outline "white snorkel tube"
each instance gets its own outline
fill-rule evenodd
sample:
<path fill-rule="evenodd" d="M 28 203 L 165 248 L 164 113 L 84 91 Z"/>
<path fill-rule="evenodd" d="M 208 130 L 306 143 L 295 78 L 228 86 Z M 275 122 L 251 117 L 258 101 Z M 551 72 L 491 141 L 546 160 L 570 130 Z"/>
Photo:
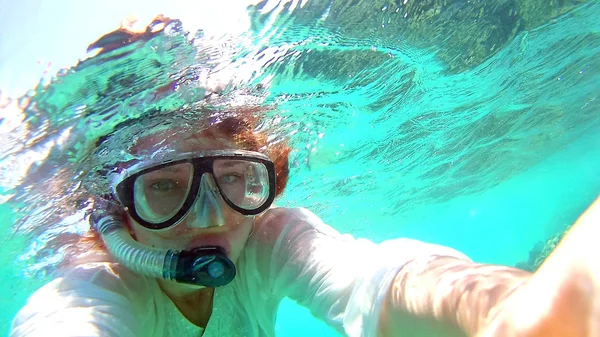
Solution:
<path fill-rule="evenodd" d="M 90 225 L 99 233 L 110 254 L 123 266 L 137 273 L 147 276 L 207 287 L 216 287 L 223 286 L 231 282 L 236 274 L 236 267 L 221 247 L 211 246 L 196 248 L 190 251 L 186 250 L 182 251 L 149 247 L 134 240 L 125 225 L 122 219 L 121 207 L 114 202 L 103 199 L 96 199 L 94 207 L 89 216 Z"/>

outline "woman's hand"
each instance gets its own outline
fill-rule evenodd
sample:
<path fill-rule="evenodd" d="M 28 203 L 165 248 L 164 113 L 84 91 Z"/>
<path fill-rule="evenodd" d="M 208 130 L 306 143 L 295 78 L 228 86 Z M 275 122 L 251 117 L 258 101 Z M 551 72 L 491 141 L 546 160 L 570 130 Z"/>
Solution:
<path fill-rule="evenodd" d="M 547 260 L 528 281 L 490 312 L 488 323 L 476 337 L 559 337 L 600 337 L 600 198 L 598 198 L 578 220 Z"/>

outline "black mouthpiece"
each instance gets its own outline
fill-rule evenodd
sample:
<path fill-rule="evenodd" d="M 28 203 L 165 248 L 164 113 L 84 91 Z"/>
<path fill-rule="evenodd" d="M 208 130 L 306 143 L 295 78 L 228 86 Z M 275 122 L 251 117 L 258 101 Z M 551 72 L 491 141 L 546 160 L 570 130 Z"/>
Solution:
<path fill-rule="evenodd" d="M 231 282 L 236 274 L 236 269 L 233 263 L 227 256 L 225 252 L 221 247 L 213 246 L 209 246 L 192 249 L 191 251 L 180 251 L 176 269 L 175 280 L 182 283 L 194 284 L 209 287 L 216 287 L 223 286 Z"/>

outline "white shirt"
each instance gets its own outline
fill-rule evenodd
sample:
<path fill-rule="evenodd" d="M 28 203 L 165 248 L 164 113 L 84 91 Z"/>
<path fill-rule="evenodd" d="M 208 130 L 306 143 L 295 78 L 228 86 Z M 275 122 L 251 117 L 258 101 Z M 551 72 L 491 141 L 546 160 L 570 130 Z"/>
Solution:
<path fill-rule="evenodd" d="M 215 289 L 212 314 L 203 337 L 228 336 L 268 337 L 275 336 L 274 328 L 277 309 L 281 300 L 287 296 L 310 309 L 312 313 L 345 335 L 352 336 L 376 336 L 379 316 L 384 298 L 396 274 L 405 263 L 419 256 L 450 256 L 467 259 L 464 255 L 450 248 L 408 239 L 395 239 L 376 244 L 368 240 L 340 234 L 306 209 L 275 208 L 268 211 L 257 223 L 254 231 L 237 263 L 238 271 L 236 278 L 226 286 Z M 114 263 L 104 262 L 79 265 L 43 287 L 33 294 L 14 320 L 10 337 L 57 336 L 88 336 L 199 337 L 203 331 L 185 318 L 159 287 L 156 279 L 135 274 Z"/>

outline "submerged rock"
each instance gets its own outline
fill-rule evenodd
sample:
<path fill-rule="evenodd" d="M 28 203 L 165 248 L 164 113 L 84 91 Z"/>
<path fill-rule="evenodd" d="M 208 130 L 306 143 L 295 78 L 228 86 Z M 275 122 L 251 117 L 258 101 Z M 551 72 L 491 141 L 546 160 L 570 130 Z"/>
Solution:
<path fill-rule="evenodd" d="M 371 1 L 323 0 L 313 0 L 306 3 L 303 7 L 294 9 L 295 21 L 309 24 L 318 19 L 322 26 L 337 32 L 342 36 L 371 40 L 374 47 L 384 48 L 404 43 L 428 50 L 435 50 L 438 58 L 445 63 L 450 71 L 459 72 L 478 65 L 496 53 L 523 31 L 534 29 L 571 10 L 584 0 L 505 0 L 501 1 L 463 0 L 375 0 Z"/>

